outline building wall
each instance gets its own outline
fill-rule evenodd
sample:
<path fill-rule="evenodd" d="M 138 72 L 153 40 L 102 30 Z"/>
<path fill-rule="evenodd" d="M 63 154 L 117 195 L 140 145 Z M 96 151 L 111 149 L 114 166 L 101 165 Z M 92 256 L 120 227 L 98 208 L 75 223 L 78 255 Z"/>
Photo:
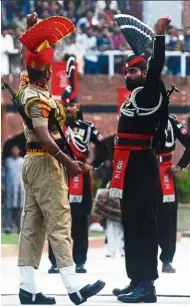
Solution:
<path fill-rule="evenodd" d="M 189 26 L 190 28 L 190 1 L 185 0 L 184 3 L 184 7 L 182 17 L 183 25 L 184 27 Z"/>

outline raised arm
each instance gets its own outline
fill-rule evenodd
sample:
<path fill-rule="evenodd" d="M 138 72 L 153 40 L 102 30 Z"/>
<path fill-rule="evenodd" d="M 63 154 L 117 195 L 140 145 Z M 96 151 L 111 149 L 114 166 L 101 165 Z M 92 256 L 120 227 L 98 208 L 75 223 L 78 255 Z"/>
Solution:
<path fill-rule="evenodd" d="M 165 32 L 167 27 L 171 20 L 169 17 L 161 17 L 157 22 L 155 26 L 155 35 L 153 47 L 153 51 L 152 56 L 150 60 L 145 83 L 143 90 L 138 94 L 139 106 L 144 107 L 153 107 L 157 105 L 160 94 L 160 85 L 159 87 L 161 74 L 164 65 L 165 59 Z"/>
<path fill-rule="evenodd" d="M 153 49 L 153 53 L 151 58 L 149 62 L 149 67 L 147 73 L 146 80 L 145 84 L 144 89 L 145 90 L 149 89 L 150 91 L 150 86 L 154 86 L 155 88 L 159 82 L 162 70 L 164 65 L 165 59 L 165 35 L 156 35 L 154 39 Z"/>
<path fill-rule="evenodd" d="M 170 17 L 166 16 L 167 17 L 162 17 L 157 20 L 155 27 L 155 36 L 153 45 L 153 49 L 152 56 L 149 63 L 149 66 L 146 79 L 145 88 L 154 85 L 154 83 L 158 84 L 164 64 L 165 60 L 165 32 L 168 25 L 171 21 Z"/>
<path fill-rule="evenodd" d="M 28 14 L 27 17 L 27 25 L 26 30 L 30 29 L 33 26 L 38 22 L 38 16 L 36 12 L 31 13 L 33 14 Z M 21 71 L 25 70 L 26 68 L 25 57 L 26 53 L 26 49 L 23 44 L 22 46 L 21 55 Z"/>

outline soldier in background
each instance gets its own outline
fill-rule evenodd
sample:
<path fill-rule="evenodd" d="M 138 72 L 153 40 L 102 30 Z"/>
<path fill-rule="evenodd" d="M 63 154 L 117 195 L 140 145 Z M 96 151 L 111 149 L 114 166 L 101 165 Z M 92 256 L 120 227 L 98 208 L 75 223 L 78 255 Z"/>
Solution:
<path fill-rule="evenodd" d="M 85 173 L 81 173 L 73 178 L 74 177 L 69 176 L 69 201 L 71 209 L 72 223 L 71 230 L 71 234 L 73 241 L 73 259 L 76 265 L 76 273 L 86 273 L 85 263 L 87 259 L 88 245 L 88 217 L 91 212 L 92 206 L 92 186 L 90 170 L 96 169 L 102 165 L 108 156 L 107 148 L 103 141 L 103 137 L 96 128 L 91 121 L 81 120 L 81 112 L 80 117 L 78 116 L 80 108 L 75 92 L 74 75 L 75 68 L 74 59 L 70 58 L 68 61 L 68 69 L 67 73 L 72 87 L 67 87 L 65 91 L 62 95 L 62 102 L 66 117 L 66 123 L 63 128 L 64 133 L 67 140 L 70 145 L 74 157 L 84 163 L 85 167 L 87 165 L 88 169 Z M 90 143 L 93 143 L 98 151 L 93 162 L 89 166 L 86 162 L 89 152 Z M 49 244 L 49 258 L 52 264 L 52 266 L 48 273 L 53 273 L 57 272 L 55 258 Z M 65 153 L 70 154 L 66 150 Z"/>
<path fill-rule="evenodd" d="M 166 142 L 164 148 L 161 148 L 159 144 L 156 145 L 155 150 L 159 162 L 160 172 L 160 176 L 162 191 L 162 197 L 161 202 L 159 205 L 158 223 L 159 245 L 161 248 L 160 260 L 161 260 L 163 264 L 162 268 L 162 272 L 169 273 L 175 273 L 175 269 L 171 265 L 175 254 L 176 246 L 177 222 L 177 218 L 178 202 L 176 188 L 175 175 L 184 169 L 189 165 L 190 161 L 190 137 L 185 127 L 177 120 L 176 116 L 169 114 L 168 125 L 166 132 L 167 137 Z M 177 165 L 172 165 L 172 154 L 175 149 L 177 139 L 185 148 L 185 150 Z"/>

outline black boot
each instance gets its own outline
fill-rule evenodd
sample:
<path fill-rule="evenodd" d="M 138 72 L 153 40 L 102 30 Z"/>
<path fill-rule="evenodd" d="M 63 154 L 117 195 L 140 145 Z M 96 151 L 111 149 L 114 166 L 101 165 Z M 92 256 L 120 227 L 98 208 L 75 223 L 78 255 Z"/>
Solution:
<path fill-rule="evenodd" d="M 128 286 L 122 289 L 116 288 L 112 291 L 113 295 L 117 296 L 118 298 L 118 296 L 123 294 L 127 294 L 131 292 L 137 287 L 138 283 L 138 281 L 134 281 L 132 280 Z"/>
<path fill-rule="evenodd" d="M 19 294 L 20 303 L 22 304 L 26 304 L 33 305 L 31 304 L 46 305 L 51 305 L 56 304 L 56 301 L 54 297 L 48 297 L 42 294 L 43 293 L 39 293 L 35 295 L 34 295 L 22 289 L 20 289 Z M 33 295 L 35 299 L 33 301 Z"/>
<path fill-rule="evenodd" d="M 157 300 L 155 289 L 155 287 L 147 282 L 141 282 L 131 293 L 122 295 L 119 295 L 118 300 L 124 303 L 139 303 L 143 302 L 146 303 L 155 303 Z"/>
<path fill-rule="evenodd" d="M 76 264 L 76 273 L 87 273 L 87 271 L 84 267 L 84 264 Z"/>
<path fill-rule="evenodd" d="M 52 265 L 50 269 L 48 271 L 49 274 L 54 274 L 59 273 L 59 268 L 58 270 L 57 266 Z"/>
<path fill-rule="evenodd" d="M 97 282 L 91 285 L 88 285 L 84 287 L 77 292 L 70 294 L 69 295 L 70 300 L 76 305 L 79 305 L 87 301 L 87 299 L 95 295 L 103 289 L 105 285 L 105 282 L 98 280 Z"/>
<path fill-rule="evenodd" d="M 176 273 L 176 269 L 172 267 L 171 263 L 163 263 L 162 270 L 163 273 Z"/>

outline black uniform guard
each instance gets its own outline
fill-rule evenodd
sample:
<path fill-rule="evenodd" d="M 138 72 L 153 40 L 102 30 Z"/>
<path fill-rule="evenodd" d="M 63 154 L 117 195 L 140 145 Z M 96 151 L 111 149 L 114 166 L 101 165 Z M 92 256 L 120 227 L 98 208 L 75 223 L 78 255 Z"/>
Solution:
<path fill-rule="evenodd" d="M 168 112 L 168 101 L 165 88 L 160 79 L 165 59 L 165 38 L 164 33 L 166 28 L 170 21 L 166 16 L 158 20 L 156 26 L 156 32 L 153 55 L 149 63 L 147 74 L 144 71 L 146 67 L 144 58 L 138 56 L 128 57 L 125 67 L 125 75 L 126 85 L 132 92 L 130 98 L 121 107 L 117 133 L 115 139 L 114 166 L 110 192 L 110 196 L 120 198 L 121 202 L 122 219 L 124 230 L 126 268 L 127 274 L 131 281 L 130 285 L 122 290 L 118 289 L 114 289 L 113 294 L 118 296 L 118 300 L 125 303 L 156 302 L 156 296 L 153 281 L 158 278 L 157 263 L 158 243 L 157 220 L 157 211 L 161 195 L 158 162 L 152 147 L 152 141 L 156 131 L 157 139 L 165 139 L 161 132 L 167 128 Z"/>
<path fill-rule="evenodd" d="M 81 114 L 75 94 L 71 88 L 67 88 L 62 96 L 62 101 L 66 115 L 67 123 L 64 127 L 63 131 L 68 142 L 72 150 L 74 157 L 78 160 L 85 162 L 89 154 L 89 146 L 91 142 L 95 145 L 97 153 L 94 160 L 91 164 L 91 168 L 95 169 L 100 167 L 106 159 L 108 155 L 107 148 L 103 141 L 103 137 L 91 122 L 79 119 L 78 119 Z M 81 273 L 86 273 L 86 270 L 84 266 L 87 258 L 88 244 L 88 216 L 91 212 L 92 206 L 92 185 L 89 171 L 74 178 L 70 177 L 69 180 L 69 200 L 71 209 L 72 221 L 71 233 L 73 241 L 73 259 L 76 265 L 76 272 Z M 52 266 L 48 273 L 53 273 L 57 272 L 55 258 L 50 245 L 49 246 L 49 258 L 52 264 Z M 70 154 L 66 150 L 65 153 Z"/>
<path fill-rule="evenodd" d="M 88 244 L 88 215 L 90 214 L 92 206 L 92 187 L 90 173 L 86 173 L 82 175 L 84 176 L 79 176 L 73 179 L 70 178 L 70 184 L 69 200 L 71 208 L 72 222 L 72 226 L 71 231 L 73 242 L 73 259 L 76 265 L 76 272 L 86 272 L 84 268 L 85 263 L 87 258 Z M 70 141 L 69 140 L 70 146 L 72 140 L 72 147 L 74 155 L 77 159 L 84 162 L 88 156 L 89 152 L 89 145 L 91 141 L 94 144 L 99 152 L 96 157 L 92 164 L 93 168 L 97 168 L 104 162 L 107 157 L 107 149 L 105 145 L 102 141 L 103 137 L 102 136 L 91 122 L 87 121 L 83 121 L 79 120 L 73 121 L 68 127 L 66 133 Z M 57 271 L 56 267 L 56 263 L 55 258 L 50 245 L 49 247 L 49 258 L 52 265 L 51 269 L 49 271 L 50 273 L 54 273 Z M 76 189 L 77 186 L 78 194 L 72 194 Z M 75 189 L 72 188 L 73 184 L 75 184 Z"/>
<path fill-rule="evenodd" d="M 178 203 L 176 191 L 175 176 L 171 175 L 187 167 L 190 162 L 190 137 L 186 129 L 177 119 L 174 115 L 169 115 L 168 126 L 166 131 L 167 135 L 166 142 L 164 148 L 160 148 L 159 144 L 155 147 L 155 151 L 159 162 L 160 170 L 160 175 L 162 190 L 163 197 L 159 207 L 158 224 L 159 244 L 161 248 L 161 252 L 160 259 L 163 263 L 162 272 L 171 273 L 175 273 L 175 269 L 171 265 L 175 253 L 176 247 L 177 218 Z M 176 145 L 176 139 L 185 147 L 184 153 L 176 166 L 172 166 L 172 154 L 175 149 Z"/>

